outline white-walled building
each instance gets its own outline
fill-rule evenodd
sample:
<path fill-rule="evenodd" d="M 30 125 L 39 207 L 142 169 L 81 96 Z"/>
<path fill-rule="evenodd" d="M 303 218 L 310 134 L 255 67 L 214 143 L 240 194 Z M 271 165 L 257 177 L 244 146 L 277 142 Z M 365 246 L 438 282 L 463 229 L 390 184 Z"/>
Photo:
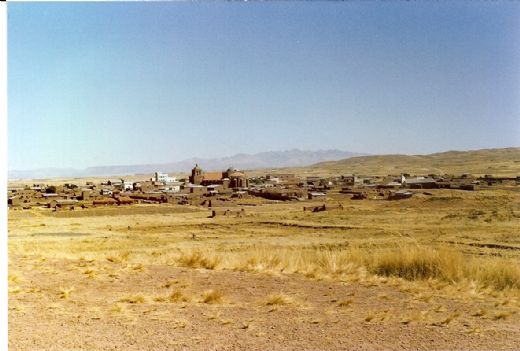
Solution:
<path fill-rule="evenodd" d="M 159 172 L 155 172 L 154 181 L 164 183 L 164 184 L 169 183 L 173 183 L 177 181 L 176 178 L 177 177 L 168 177 L 170 176 L 166 173 Z"/>

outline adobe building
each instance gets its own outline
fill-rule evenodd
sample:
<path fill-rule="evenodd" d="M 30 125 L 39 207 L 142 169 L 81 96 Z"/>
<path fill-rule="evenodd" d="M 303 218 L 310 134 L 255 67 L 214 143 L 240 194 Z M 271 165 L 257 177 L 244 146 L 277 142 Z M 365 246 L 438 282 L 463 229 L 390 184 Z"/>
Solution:
<path fill-rule="evenodd" d="M 345 175 L 342 175 L 341 178 L 342 182 L 343 180 L 344 185 L 351 186 L 352 186 L 355 184 L 356 180 L 356 176 L 353 174 L 349 174 Z"/>
<path fill-rule="evenodd" d="M 298 180 L 295 174 L 283 173 L 279 173 L 277 174 L 267 174 L 266 177 L 267 180 L 273 179 L 277 179 L 280 181 L 278 182 L 291 183 L 296 183 Z"/>
<path fill-rule="evenodd" d="M 205 172 L 196 164 L 192 170 L 191 175 L 189 178 L 190 184 L 206 186 L 211 185 L 221 185 L 224 189 L 231 188 L 246 188 L 248 185 L 248 181 L 245 173 L 232 168 L 230 168 L 224 172 Z"/>
<path fill-rule="evenodd" d="M 248 181 L 244 172 L 236 170 L 236 169 L 229 168 L 223 175 L 224 177 L 229 179 L 230 185 L 229 183 L 229 187 L 234 188 L 247 188 L 248 186 Z"/>
<path fill-rule="evenodd" d="M 203 173 L 201 168 L 200 168 L 197 163 L 194 168 L 192 170 L 191 175 L 189 178 L 189 182 L 195 185 L 200 185 L 203 179 Z"/>

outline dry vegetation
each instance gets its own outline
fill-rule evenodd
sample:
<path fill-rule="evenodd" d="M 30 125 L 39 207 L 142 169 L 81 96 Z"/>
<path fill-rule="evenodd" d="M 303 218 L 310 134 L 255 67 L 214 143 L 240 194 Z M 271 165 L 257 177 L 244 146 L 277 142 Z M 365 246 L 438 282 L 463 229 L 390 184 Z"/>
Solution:
<path fill-rule="evenodd" d="M 343 160 L 323 162 L 310 167 L 284 169 L 284 172 L 296 173 L 308 175 L 333 175 L 349 173 L 372 175 L 400 174 L 404 170 L 409 173 L 424 174 L 462 174 L 468 172 L 478 175 L 492 174 L 496 176 L 517 176 L 520 165 L 520 148 L 503 148 L 501 149 L 486 149 L 471 151 L 453 151 L 424 155 L 380 155 L 355 157 Z M 262 174 L 262 171 L 258 171 L 253 174 Z"/>
<path fill-rule="evenodd" d="M 382 349 L 452 348 L 489 349 L 516 348 L 520 333 L 520 192 L 512 188 L 470 192 L 436 190 L 432 196 L 418 195 L 411 199 L 395 202 L 370 200 L 354 202 L 333 194 L 331 201 L 343 201 L 344 209 L 315 213 L 303 212 L 301 203 L 275 203 L 248 208 L 245 216 L 240 218 L 208 217 L 207 211 L 176 212 L 174 207 L 154 213 L 154 205 L 142 206 L 147 212 L 130 208 L 113 215 L 99 215 L 86 209 L 79 216 L 59 217 L 46 210 L 9 211 L 9 308 L 10 346 L 14 349 L 91 349 L 114 348 L 130 349 L 207 348 L 202 340 L 212 340 L 214 348 L 323 348 L 330 349 L 359 348 Z"/>

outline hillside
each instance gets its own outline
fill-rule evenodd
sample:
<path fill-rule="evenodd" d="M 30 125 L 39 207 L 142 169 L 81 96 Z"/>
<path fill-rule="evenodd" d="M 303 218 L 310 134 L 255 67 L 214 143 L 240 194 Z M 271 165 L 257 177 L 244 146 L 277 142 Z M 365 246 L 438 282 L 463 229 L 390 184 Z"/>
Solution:
<path fill-rule="evenodd" d="M 352 173 L 370 175 L 382 175 L 406 173 L 415 174 L 458 174 L 469 173 L 477 175 L 491 174 L 497 176 L 515 176 L 520 175 L 520 148 L 504 148 L 502 149 L 486 149 L 471 151 L 451 151 L 426 155 L 386 155 L 354 157 L 337 161 L 320 162 L 309 167 L 295 168 L 286 168 L 282 171 L 297 173 L 301 175 L 328 175 Z"/>

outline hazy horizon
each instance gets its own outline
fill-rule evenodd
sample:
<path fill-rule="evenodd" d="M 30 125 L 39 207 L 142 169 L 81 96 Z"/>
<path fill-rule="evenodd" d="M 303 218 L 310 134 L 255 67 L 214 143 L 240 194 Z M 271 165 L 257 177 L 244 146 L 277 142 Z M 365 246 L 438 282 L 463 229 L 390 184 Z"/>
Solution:
<path fill-rule="evenodd" d="M 319 150 L 302 150 L 298 149 L 274 150 L 261 151 L 257 153 L 239 153 L 231 155 L 223 155 L 215 157 L 185 156 L 187 157 L 181 159 L 169 160 L 162 162 L 136 163 L 122 164 L 99 164 L 82 167 L 47 167 L 27 169 L 8 169 L 9 172 L 16 171 L 30 171 L 48 169 L 62 169 L 85 170 L 90 168 L 117 167 L 130 167 L 150 164 L 153 165 L 158 165 L 162 164 L 165 165 L 173 163 L 179 163 L 191 160 L 209 160 L 230 158 L 241 155 L 253 156 L 255 155 L 267 153 L 280 153 L 293 151 L 310 152 L 320 152 L 333 151 L 346 152 L 359 155 L 350 157 L 367 156 L 389 156 L 393 155 L 416 156 L 426 156 L 434 154 L 439 154 L 453 152 L 467 152 L 487 150 L 518 149 L 520 149 L 520 146 L 508 146 L 510 147 L 496 148 L 490 148 L 458 150 L 443 150 L 420 154 L 416 153 L 380 153 L 376 154 L 360 152 L 356 150 L 341 150 L 337 149 Z"/>
<path fill-rule="evenodd" d="M 130 3 L 10 3 L 8 9 L 8 169 L 74 168 L 79 169 L 96 166 L 167 163 L 196 157 L 213 158 L 280 150 L 338 150 L 374 154 L 417 154 L 520 146 L 520 3 L 402 3 L 370 2 L 174 3 L 134 2 Z"/>

